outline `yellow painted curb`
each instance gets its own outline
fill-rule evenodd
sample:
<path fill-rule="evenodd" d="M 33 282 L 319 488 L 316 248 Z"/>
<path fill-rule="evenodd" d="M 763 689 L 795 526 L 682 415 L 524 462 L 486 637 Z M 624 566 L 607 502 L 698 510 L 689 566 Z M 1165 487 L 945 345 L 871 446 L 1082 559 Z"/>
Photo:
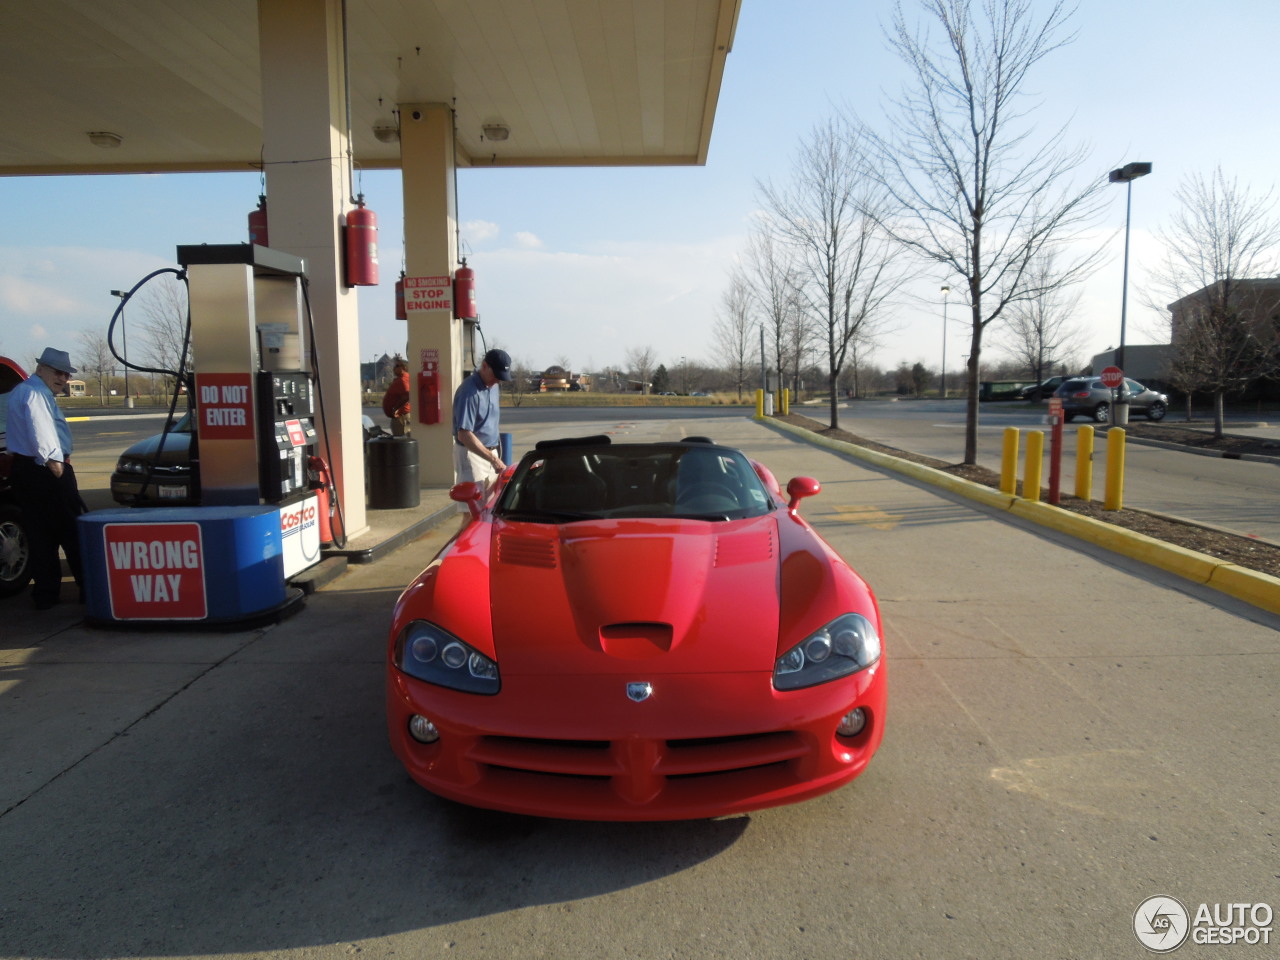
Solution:
<path fill-rule="evenodd" d="M 1270 612 L 1280 614 L 1280 579 L 1132 531 L 1044 503 L 1002 493 L 992 488 L 925 466 L 823 436 L 783 422 L 766 418 L 768 425 L 813 443 L 877 466 L 935 485 L 997 509 L 1007 510 L 1017 516 L 1154 566 L 1214 589 Z"/>
<path fill-rule="evenodd" d="M 1096 544 L 1110 550 L 1166 570 L 1198 583 L 1208 584 L 1215 570 L 1222 565 L 1230 566 L 1225 561 L 1082 515 L 1044 503 L 1018 498 L 1010 509 L 1011 513 L 1024 517 L 1042 525 Z"/>
<path fill-rule="evenodd" d="M 1280 579 L 1255 571 L 1232 564 L 1224 563 L 1215 569 L 1208 585 L 1245 602 L 1280 615 Z"/>

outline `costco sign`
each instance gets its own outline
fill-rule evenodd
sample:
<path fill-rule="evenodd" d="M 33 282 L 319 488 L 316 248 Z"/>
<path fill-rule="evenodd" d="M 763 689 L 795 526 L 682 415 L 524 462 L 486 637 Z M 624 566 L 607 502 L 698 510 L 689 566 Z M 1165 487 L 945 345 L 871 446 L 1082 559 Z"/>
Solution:
<path fill-rule="evenodd" d="M 112 619 L 123 620 L 199 620 L 207 617 L 204 558 L 200 525 L 195 522 L 149 523 L 104 524 L 103 533 Z"/>

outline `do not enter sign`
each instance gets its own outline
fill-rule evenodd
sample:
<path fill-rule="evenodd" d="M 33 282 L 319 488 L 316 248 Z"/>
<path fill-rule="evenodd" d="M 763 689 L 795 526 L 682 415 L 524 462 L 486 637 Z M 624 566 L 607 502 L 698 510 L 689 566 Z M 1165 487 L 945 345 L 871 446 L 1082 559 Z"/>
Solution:
<path fill-rule="evenodd" d="M 1118 388 L 1123 381 L 1123 372 L 1118 366 L 1109 366 L 1104 368 L 1100 375 L 1100 379 L 1105 387 L 1112 389 Z"/>

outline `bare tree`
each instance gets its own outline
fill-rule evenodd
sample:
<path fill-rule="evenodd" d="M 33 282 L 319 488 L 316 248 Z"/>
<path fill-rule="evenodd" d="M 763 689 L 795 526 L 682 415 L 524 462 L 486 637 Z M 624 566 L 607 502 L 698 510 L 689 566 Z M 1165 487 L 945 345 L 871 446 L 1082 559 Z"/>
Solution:
<path fill-rule="evenodd" d="M 838 428 L 838 379 L 852 345 L 870 336 L 880 322 L 886 301 L 904 282 L 896 257 L 900 249 L 880 225 L 887 215 L 886 192 L 864 173 L 864 156 L 861 135 L 855 126 L 842 118 L 834 118 L 816 129 L 801 146 L 792 180 L 786 189 L 763 183 L 759 188 L 773 227 L 779 237 L 795 251 L 799 278 L 798 289 L 825 342 L 830 428 Z"/>
<path fill-rule="evenodd" d="M 741 269 L 735 268 L 730 274 L 728 286 L 722 295 L 721 305 L 713 328 L 713 338 L 719 352 L 725 359 L 725 368 L 738 400 L 742 402 L 745 385 L 752 380 L 755 366 L 759 359 L 759 347 L 756 341 L 751 288 Z"/>
<path fill-rule="evenodd" d="M 1074 9 L 1063 0 L 918 0 L 925 23 L 918 27 L 909 22 L 897 3 L 889 42 L 908 67 L 909 78 L 901 96 L 892 103 L 889 133 L 875 137 L 877 161 L 867 168 L 889 191 L 895 203 L 881 223 L 918 256 L 958 277 L 971 313 L 964 463 L 976 464 L 979 379 L 983 333 L 1013 303 L 1043 295 L 1028 269 L 1038 258 L 1073 241 L 1097 216 L 1105 180 L 1093 177 L 1081 188 L 1071 182 L 1086 157 L 1081 149 L 1064 149 L 1062 129 L 1035 143 L 1025 107 L 1020 106 L 1029 74 L 1044 58 L 1073 39 L 1063 34 Z M 1063 285 L 1084 277 L 1098 264 L 1101 249 L 1062 259 L 1055 284 Z"/>
<path fill-rule="evenodd" d="M 625 363 L 630 374 L 640 382 L 640 393 L 648 393 L 656 357 L 653 349 L 650 345 L 641 347 L 627 347 L 625 354 Z"/>
<path fill-rule="evenodd" d="M 164 379 L 166 393 L 176 389 L 173 382 L 180 373 L 194 369 L 194 362 L 188 342 L 188 310 L 186 285 L 174 277 L 166 275 L 158 278 L 141 290 L 136 299 L 129 301 L 128 331 L 133 340 L 128 353 L 134 368 L 161 375 Z M 122 344 L 113 334 L 112 343 L 120 354 Z M 141 338 L 139 333 L 137 314 L 141 314 Z M 184 366 L 184 344 L 187 348 Z"/>
<path fill-rule="evenodd" d="M 98 387 L 100 405 L 106 405 L 107 381 L 115 364 L 104 335 L 96 330 L 81 330 L 77 336 L 78 348 L 76 359 L 80 375 L 87 381 L 96 379 Z"/>
<path fill-rule="evenodd" d="M 1257 197 L 1233 178 L 1229 180 L 1219 166 L 1211 176 L 1190 175 L 1174 195 L 1181 205 L 1170 226 L 1157 233 L 1164 247 L 1164 259 L 1153 279 L 1153 292 L 1147 295 L 1148 304 L 1156 294 L 1168 304 L 1170 339 L 1175 351 L 1170 376 L 1180 389 L 1209 391 L 1214 397 L 1214 436 L 1222 437 L 1224 396 L 1280 369 L 1280 280 L 1274 279 L 1280 267 L 1280 222 L 1275 213 L 1276 202 L 1272 190 Z"/>
<path fill-rule="evenodd" d="M 1004 341 L 1005 349 L 1033 375 L 1037 383 L 1042 383 L 1055 365 L 1060 366 L 1077 350 L 1082 328 L 1075 321 L 1081 297 L 1081 290 L 1056 283 L 1056 253 L 1050 251 L 1029 265 L 1028 272 L 1031 284 L 1043 292 L 1034 299 L 1016 301 L 1010 305 L 1007 331 Z"/>
<path fill-rule="evenodd" d="M 791 250 L 775 240 L 769 222 L 762 220 L 757 222 L 749 239 L 744 268 L 768 344 L 765 348 L 767 356 L 765 362 L 773 369 L 776 388 L 780 390 L 785 382 L 785 371 L 791 364 L 788 330 L 798 323 L 806 323 L 799 301 L 797 268 Z"/>
<path fill-rule="evenodd" d="M 789 317 L 783 332 L 785 344 L 784 355 L 785 366 L 784 371 L 785 379 L 778 382 L 780 390 L 785 383 L 789 383 L 792 397 L 798 400 L 802 398 L 801 373 L 806 366 L 811 366 L 817 332 L 807 312 L 800 310 L 795 312 Z"/>

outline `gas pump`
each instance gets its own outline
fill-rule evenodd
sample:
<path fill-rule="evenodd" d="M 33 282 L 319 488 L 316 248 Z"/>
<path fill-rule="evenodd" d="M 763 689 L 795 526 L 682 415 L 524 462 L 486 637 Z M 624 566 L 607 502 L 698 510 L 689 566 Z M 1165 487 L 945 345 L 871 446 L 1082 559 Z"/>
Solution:
<path fill-rule="evenodd" d="M 301 258 L 259 246 L 236 244 L 178 247 L 178 260 L 188 274 L 193 352 L 196 357 L 196 439 L 203 505 L 270 504 L 279 508 L 284 551 L 284 573 L 287 578 L 320 560 L 318 509 L 308 476 L 308 462 L 318 453 L 314 375 L 309 368 L 308 330 L 302 286 L 306 266 Z"/>
<path fill-rule="evenodd" d="M 315 424 L 317 390 L 309 362 L 304 260 L 263 246 L 247 244 L 180 246 L 176 254 L 187 278 L 192 353 L 195 358 L 193 464 L 200 474 L 200 506 L 92 512 L 81 517 L 90 619 L 95 621 L 147 620 L 228 623 L 276 615 L 299 604 L 302 594 L 285 581 L 320 560 L 320 521 L 317 497 L 309 473 L 310 461 L 319 454 Z"/>

